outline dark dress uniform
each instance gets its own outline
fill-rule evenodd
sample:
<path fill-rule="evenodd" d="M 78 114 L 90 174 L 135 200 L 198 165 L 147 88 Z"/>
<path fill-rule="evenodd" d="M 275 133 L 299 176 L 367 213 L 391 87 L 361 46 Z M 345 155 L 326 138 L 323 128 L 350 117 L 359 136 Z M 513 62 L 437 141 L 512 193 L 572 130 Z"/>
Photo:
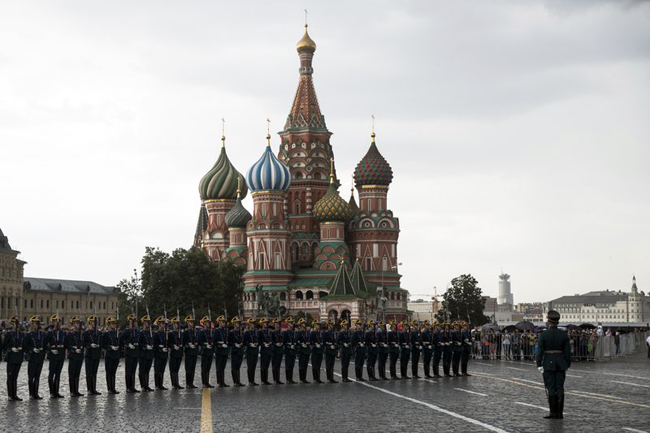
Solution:
<path fill-rule="evenodd" d="M 231 375 L 235 386 L 239 387 L 244 386 L 241 382 L 240 377 L 240 370 L 244 354 L 243 341 L 243 337 L 240 329 L 233 329 L 229 331 L 228 339 L 228 343 L 231 349 Z"/>
<path fill-rule="evenodd" d="M 325 357 L 326 375 L 328 383 L 338 383 L 334 378 L 334 367 L 337 354 L 338 350 L 335 332 L 331 329 L 328 329 L 323 335 L 324 351 Z"/>
<path fill-rule="evenodd" d="M 47 336 L 45 332 L 39 329 L 39 330 L 29 332 L 26 337 L 25 346 L 25 351 L 27 355 L 28 365 L 28 379 L 30 398 L 37 400 L 41 400 L 42 398 L 38 393 L 41 373 L 45 357 L 46 337 Z"/>
<path fill-rule="evenodd" d="M 445 377 L 451 377 L 450 372 L 453 351 L 452 342 L 452 335 L 450 331 L 444 330 L 442 333 L 441 342 L 443 349 L 442 359 L 443 361 L 443 371 Z"/>
<path fill-rule="evenodd" d="M 343 382 L 352 382 L 348 377 L 349 367 L 352 356 L 353 350 L 352 352 L 351 333 L 349 330 L 344 330 L 339 333 L 337 339 L 337 344 L 341 351 L 341 360 L 342 378 Z"/>
<path fill-rule="evenodd" d="M 169 389 L 164 386 L 164 376 L 169 356 L 169 340 L 168 336 L 169 334 L 167 330 L 158 330 L 154 335 L 153 343 L 154 341 L 154 377 L 155 389 L 160 390 L 165 390 Z"/>
<path fill-rule="evenodd" d="M 410 357 L 411 345 L 411 333 L 407 330 L 403 330 L 399 335 L 399 340 L 401 348 L 400 353 L 400 371 L 402 379 L 411 379 L 408 375 L 408 365 Z"/>
<path fill-rule="evenodd" d="M 24 352 L 26 340 L 24 333 L 19 331 L 7 332 L 3 345 L 3 349 L 6 353 L 5 360 L 7 364 L 7 388 L 9 401 L 22 401 L 22 399 L 17 396 L 18 384 L 17 386 L 18 377 L 24 358 Z M 14 326 L 17 328 L 18 324 L 14 322 Z"/>
<path fill-rule="evenodd" d="M 183 335 L 183 342 L 185 358 L 185 362 L 186 388 L 191 389 L 197 388 L 194 384 L 195 369 L 199 350 L 196 332 L 192 323 L 185 331 Z"/>
<path fill-rule="evenodd" d="M 179 390 L 184 389 L 179 382 L 179 373 L 183 357 L 183 349 L 182 334 L 180 330 L 180 326 L 176 323 L 176 329 L 172 332 L 170 332 L 169 337 L 170 352 L 169 365 L 170 376 L 173 388 Z"/>
<path fill-rule="evenodd" d="M 68 368 L 69 384 L 71 396 L 75 397 L 84 396 L 79 391 L 79 387 L 80 375 L 84 359 L 83 340 L 83 335 L 80 330 L 78 331 L 71 331 L 67 333 L 65 345 L 68 352 Z"/>
<path fill-rule="evenodd" d="M 103 333 L 102 347 L 105 349 L 105 365 L 107 389 L 109 394 L 120 394 L 116 389 L 116 375 L 122 351 L 122 341 L 117 330 L 110 330 Z"/>
<path fill-rule="evenodd" d="M 228 331 L 226 327 L 220 327 L 215 330 L 214 335 L 215 346 L 216 366 L 217 383 L 219 387 L 230 387 L 225 382 L 225 370 L 230 352 L 230 348 L 228 345 Z"/>
<path fill-rule="evenodd" d="M 269 367 L 271 363 L 273 351 L 273 344 L 271 338 L 271 334 L 268 328 L 260 329 L 257 334 L 258 336 L 258 342 L 260 346 L 260 367 L 261 383 L 265 385 L 270 385 L 268 373 L 269 373 Z"/>
<path fill-rule="evenodd" d="M 390 361 L 389 369 L 390 373 L 390 380 L 396 380 L 400 378 L 397 375 L 396 365 L 400 355 L 400 348 L 399 337 L 393 326 L 391 326 L 391 331 L 387 331 L 387 337 L 388 349 Z"/>
<path fill-rule="evenodd" d="M 272 359 L 272 367 L 271 365 L 273 380 L 275 384 L 284 384 L 280 379 L 280 375 L 281 365 L 284 354 L 284 345 L 283 334 L 280 328 L 279 322 L 276 329 L 271 332 L 271 341 L 273 346 Z"/>
<path fill-rule="evenodd" d="M 420 337 L 422 346 L 424 374 L 426 378 L 431 378 L 430 369 L 433 352 L 432 335 L 431 331 L 427 327 L 421 332 Z"/>
<path fill-rule="evenodd" d="M 367 350 L 364 331 L 360 330 L 356 330 L 352 335 L 352 346 L 354 350 L 355 362 L 355 376 L 357 381 L 366 381 L 363 378 L 363 365 L 365 361 Z"/>
<path fill-rule="evenodd" d="M 214 333 L 212 329 L 204 329 L 198 332 L 198 343 L 200 348 L 201 358 L 201 383 L 204 388 L 214 388 L 210 383 L 210 373 L 214 355 Z"/>
<path fill-rule="evenodd" d="M 140 334 L 139 349 L 139 366 L 138 373 L 141 389 L 146 392 L 154 391 L 149 385 L 149 376 L 153 361 L 155 357 L 153 334 L 151 330 L 145 330 L 143 329 Z"/>
<path fill-rule="evenodd" d="M 47 357 L 49 363 L 48 380 L 49 389 L 51 398 L 64 398 L 59 392 L 60 388 L 60 380 L 65 358 L 65 348 L 66 332 L 59 330 L 53 330 L 48 332 L 46 340 L 48 352 Z"/>
<path fill-rule="evenodd" d="M 299 330 L 296 335 L 296 341 L 298 345 L 298 355 L 299 373 L 299 377 L 300 383 L 306 384 L 310 383 L 307 379 L 307 373 L 311 350 L 309 338 L 309 332 L 306 330 Z"/>
<path fill-rule="evenodd" d="M 377 339 L 378 351 L 378 360 L 377 364 L 378 368 L 378 373 L 379 377 L 383 380 L 388 380 L 385 369 L 389 351 L 387 335 L 386 331 L 380 331 L 376 335 Z"/>
<path fill-rule="evenodd" d="M 258 359 L 259 355 L 259 346 L 257 332 L 255 329 L 245 331 L 244 336 L 243 342 L 245 346 L 246 350 L 247 374 L 248 382 L 249 386 L 255 386 L 259 385 L 255 382 L 255 373 Z"/>
<path fill-rule="evenodd" d="M 295 332 L 292 330 L 284 330 L 282 335 L 284 348 L 285 362 L 285 378 L 287 384 L 293 384 L 297 383 L 293 380 L 293 372 L 295 364 L 297 350 L 296 347 L 296 343 Z"/>
<path fill-rule="evenodd" d="M 140 392 L 135 388 L 136 384 L 136 371 L 138 366 L 139 356 L 139 344 L 141 331 L 136 327 L 132 327 L 124 330 L 120 336 L 120 347 L 123 347 L 125 352 L 125 375 L 126 389 L 128 393 Z"/>
<path fill-rule="evenodd" d="M 461 374 L 465 376 L 472 376 L 468 372 L 468 364 L 469 360 L 472 350 L 473 345 L 472 340 L 472 336 L 470 331 L 466 330 L 461 333 L 462 339 L 462 346 L 461 361 L 460 359 L 461 365 Z"/>
<path fill-rule="evenodd" d="M 102 395 L 97 390 L 97 374 L 101 357 L 102 345 L 102 333 L 98 330 L 86 330 L 83 335 L 83 345 L 85 349 L 85 368 L 88 395 Z"/>
<path fill-rule="evenodd" d="M 570 342 L 566 332 L 559 329 L 555 326 L 551 325 L 548 329 L 542 332 L 538 340 L 538 351 L 536 359 L 536 363 L 538 368 L 542 367 L 545 386 L 547 393 L 550 410 L 549 418 L 563 418 L 564 396 L 564 385 L 566 374 L 566 370 L 571 366 L 571 355 Z M 560 314 L 552 310 L 548 314 L 549 321 L 552 319 L 559 323 Z"/>
<path fill-rule="evenodd" d="M 375 370 L 376 363 L 379 351 L 376 335 L 376 331 L 372 328 L 365 333 L 365 339 L 367 346 L 367 365 L 366 363 L 368 377 L 370 381 L 376 381 Z"/>
<path fill-rule="evenodd" d="M 463 342 L 462 335 L 460 331 L 453 331 L 452 334 L 452 345 L 453 349 L 452 358 L 452 366 L 453 376 L 460 377 L 459 369 L 461 356 L 463 349 Z"/>
<path fill-rule="evenodd" d="M 322 332 L 319 330 L 312 330 L 309 335 L 309 339 L 312 350 L 311 354 L 312 372 L 313 380 L 317 383 L 325 383 L 320 379 L 321 367 L 323 359 L 324 349 L 322 336 Z"/>
<path fill-rule="evenodd" d="M 413 378 L 420 378 L 418 373 L 419 365 L 420 354 L 422 349 L 422 344 L 420 340 L 421 336 L 419 330 L 411 330 L 410 336 L 411 344 L 411 369 Z"/>
<path fill-rule="evenodd" d="M 439 373 L 439 368 L 440 362 L 442 358 L 443 350 L 442 332 L 438 331 L 432 333 L 433 357 L 433 377 L 437 378 L 441 377 Z"/>

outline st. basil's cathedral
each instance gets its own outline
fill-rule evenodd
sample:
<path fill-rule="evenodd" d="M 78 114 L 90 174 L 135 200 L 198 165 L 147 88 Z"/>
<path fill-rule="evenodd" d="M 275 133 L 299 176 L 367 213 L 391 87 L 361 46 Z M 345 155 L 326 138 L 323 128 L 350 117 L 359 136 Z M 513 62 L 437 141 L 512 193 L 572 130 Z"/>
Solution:
<path fill-rule="evenodd" d="M 377 147 L 373 130 L 371 145 L 354 170 L 354 182 L 360 198 L 357 205 L 353 189 L 347 202 L 339 194 L 331 136 L 320 109 L 314 86 L 312 62 L 316 47 L 305 26 L 304 35 L 297 44 L 300 63 L 298 88 L 283 131 L 279 133 L 281 140 L 277 155 L 272 151 L 270 134 L 260 159 L 251 166 L 244 178 L 227 157 L 224 136 L 220 154 L 216 162 L 199 182 L 199 191 L 202 202 L 195 240 L 213 260 L 229 260 L 246 267 L 243 308 L 245 316 L 257 315 L 256 286 L 261 285 L 264 292 L 278 294 L 289 315 L 302 311 L 319 320 L 328 317 L 354 319 L 359 318 L 406 319 L 408 291 L 400 287 L 397 248 L 399 233 L 399 221 L 388 207 L 388 191 L 393 178 L 392 169 Z M 253 201 L 252 215 L 241 203 L 250 190 Z M 380 301 L 377 290 L 385 287 L 384 302 Z"/>

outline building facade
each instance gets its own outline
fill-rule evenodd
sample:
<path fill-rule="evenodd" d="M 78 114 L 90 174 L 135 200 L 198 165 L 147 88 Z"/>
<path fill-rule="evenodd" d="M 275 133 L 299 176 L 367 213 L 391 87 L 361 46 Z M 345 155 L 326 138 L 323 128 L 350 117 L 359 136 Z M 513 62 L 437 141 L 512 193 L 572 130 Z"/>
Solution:
<path fill-rule="evenodd" d="M 20 252 L 12 249 L 8 240 L 0 228 L 0 319 L 5 320 L 17 314 L 19 318 L 23 318 L 23 267 L 27 263 L 17 258 Z"/>
<path fill-rule="evenodd" d="M 512 307 L 514 304 L 513 299 L 513 295 L 511 291 L 511 284 L 509 280 L 510 275 L 502 273 L 499 277 L 500 280 L 499 283 L 498 299 L 497 301 L 499 305 L 508 304 Z"/>
<path fill-rule="evenodd" d="M 549 302 L 548 308 L 558 311 L 562 315 L 561 323 L 646 323 L 650 322 L 650 297 L 638 290 L 635 276 L 630 292 L 606 290 L 589 292 L 582 295 L 564 296 Z"/>
<path fill-rule="evenodd" d="M 267 134 L 267 145 L 261 157 L 248 171 L 245 178 L 231 164 L 225 150 L 225 141 L 218 159 L 210 171 L 200 180 L 199 191 L 202 202 L 194 243 L 203 247 L 208 255 L 216 260 L 230 259 L 246 267 L 245 279 L 244 312 L 247 316 L 258 315 L 256 287 L 262 286 L 264 292 L 277 293 L 288 315 L 302 311 L 317 319 L 328 318 L 385 317 L 403 319 L 407 317 L 407 291 L 401 287 L 397 256 L 399 221 L 388 206 L 388 191 L 393 178 L 392 168 L 378 150 L 373 130 L 370 147 L 354 170 L 354 181 L 359 197 L 358 206 L 353 193 L 347 202 L 340 196 L 330 132 L 321 111 L 314 87 L 312 62 L 316 48 L 305 27 L 304 37 L 296 44 L 300 63 L 298 87 L 283 130 L 279 132 L 280 143 L 276 154 L 272 149 L 271 136 Z M 249 191 L 253 199 L 253 210 L 250 214 L 240 202 Z"/>

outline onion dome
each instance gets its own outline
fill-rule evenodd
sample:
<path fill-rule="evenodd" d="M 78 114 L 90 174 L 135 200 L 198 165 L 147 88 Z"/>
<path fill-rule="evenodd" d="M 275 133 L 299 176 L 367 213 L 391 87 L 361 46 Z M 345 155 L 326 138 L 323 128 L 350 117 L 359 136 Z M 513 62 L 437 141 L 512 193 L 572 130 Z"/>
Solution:
<path fill-rule="evenodd" d="M 353 217 L 353 211 L 350 205 L 345 200 L 341 198 L 337 190 L 333 172 L 333 159 L 331 159 L 330 178 L 330 183 L 329 188 L 325 195 L 314 205 L 314 215 L 319 222 L 346 222 Z"/>
<path fill-rule="evenodd" d="M 252 218 L 251 214 L 245 209 L 242 203 L 240 191 L 241 191 L 241 179 L 238 183 L 238 194 L 237 201 L 233 208 L 225 215 L 225 222 L 228 227 L 233 227 L 244 228 L 247 224 Z"/>
<path fill-rule="evenodd" d="M 262 156 L 248 171 L 246 178 L 248 185 L 253 192 L 260 191 L 285 191 L 289 188 L 291 181 L 289 168 L 276 157 L 271 150 L 270 141 L 270 135 L 267 135 L 267 146 Z"/>
<path fill-rule="evenodd" d="M 316 49 L 316 44 L 310 37 L 307 29 L 309 25 L 305 24 L 305 32 L 302 38 L 298 42 L 296 46 L 298 53 L 307 52 L 313 54 Z"/>
<path fill-rule="evenodd" d="M 356 186 L 371 185 L 377 185 L 388 186 L 392 182 L 393 174 L 391 167 L 379 151 L 375 143 L 375 132 L 371 134 L 372 140 L 371 146 L 366 154 L 359 163 L 355 169 L 354 176 Z"/>
<path fill-rule="evenodd" d="M 225 146 L 225 136 L 222 136 L 222 146 L 220 154 L 214 166 L 204 175 L 199 184 L 199 192 L 202 200 L 207 200 L 228 199 L 233 200 L 237 198 L 237 188 L 238 178 L 243 178 L 242 174 L 236 170 L 230 161 L 226 153 Z M 245 184 L 241 192 L 242 197 L 245 197 L 247 193 L 247 188 Z"/>

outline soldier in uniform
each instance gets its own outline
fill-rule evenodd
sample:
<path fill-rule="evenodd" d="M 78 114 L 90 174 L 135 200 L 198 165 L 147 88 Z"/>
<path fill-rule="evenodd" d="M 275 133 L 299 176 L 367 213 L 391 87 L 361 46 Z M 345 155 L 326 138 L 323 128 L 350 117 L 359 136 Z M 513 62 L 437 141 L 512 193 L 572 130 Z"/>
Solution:
<path fill-rule="evenodd" d="M 433 355 L 433 378 L 440 378 L 439 369 L 440 362 L 442 358 L 443 350 L 442 332 L 437 321 L 435 321 L 433 330 L 432 335 Z"/>
<path fill-rule="evenodd" d="M 355 361 L 355 375 L 357 381 L 366 381 L 363 378 L 363 364 L 364 364 L 367 352 L 365 336 L 363 329 L 363 323 L 359 318 L 355 322 L 355 330 L 352 336 L 352 346 L 354 351 Z"/>
<path fill-rule="evenodd" d="M 240 318 L 236 316 L 231 319 L 231 323 L 233 324 L 233 329 L 229 331 L 228 343 L 231 348 L 231 373 L 234 384 L 237 387 L 244 387 L 240 380 L 240 370 L 243 359 L 244 352 L 243 345 L 243 339 L 240 326 Z"/>
<path fill-rule="evenodd" d="M 280 375 L 281 365 L 284 354 L 284 343 L 282 330 L 280 321 L 275 317 L 272 322 L 275 329 L 271 333 L 271 341 L 273 345 L 272 360 L 272 375 L 275 384 L 285 384 L 280 379 Z"/>
<path fill-rule="evenodd" d="M 377 381 L 375 374 L 375 369 L 378 353 L 377 335 L 376 334 L 375 322 L 372 320 L 367 321 L 367 330 L 365 334 L 365 339 L 367 347 L 367 363 L 366 365 L 368 377 L 370 381 Z"/>
<path fill-rule="evenodd" d="M 453 349 L 452 358 L 452 369 L 454 377 L 461 377 L 459 370 L 461 355 L 463 351 L 463 344 L 462 338 L 461 327 L 460 322 L 453 322 L 452 325 L 453 330 L 451 339 L 453 344 L 452 345 Z"/>
<path fill-rule="evenodd" d="M 344 382 L 352 382 L 348 377 L 349 366 L 352 356 L 352 347 L 350 331 L 346 320 L 341 320 L 340 324 L 341 330 L 338 335 L 337 340 L 337 344 L 341 351 L 340 358 L 341 356 L 342 380 Z"/>
<path fill-rule="evenodd" d="M 5 360 L 7 364 L 7 388 L 9 401 L 23 401 L 17 396 L 18 384 L 17 386 L 18 377 L 24 357 L 25 339 L 25 335 L 20 329 L 20 322 L 17 316 L 12 316 L 9 322 L 13 324 L 13 331 L 6 334 L 3 346 L 3 351 L 7 353 Z"/>
<path fill-rule="evenodd" d="M 247 321 L 247 329 L 244 334 L 243 342 L 245 347 L 246 355 L 247 369 L 248 385 L 251 386 L 259 386 L 255 381 L 255 374 L 259 353 L 259 347 L 257 331 L 255 328 L 256 320 L 250 317 Z"/>
<path fill-rule="evenodd" d="M 426 319 L 423 323 L 423 329 L 420 335 L 420 339 L 422 346 L 423 358 L 424 374 L 426 378 L 431 378 L 430 369 L 431 361 L 433 352 L 432 336 L 429 323 Z"/>
<path fill-rule="evenodd" d="M 560 315 L 557 311 L 551 310 L 547 314 L 547 325 L 548 329 L 542 332 L 538 341 L 538 350 L 536 360 L 536 364 L 539 370 L 543 375 L 550 411 L 549 415 L 543 418 L 556 419 L 563 419 L 564 395 L 564 385 L 566 373 L 571 364 L 571 351 L 570 342 L 566 332 L 557 328 L 560 319 Z"/>
<path fill-rule="evenodd" d="M 153 361 L 155 357 L 153 334 L 150 323 L 150 319 L 149 315 L 145 315 L 140 319 L 143 326 L 140 336 L 139 347 L 139 367 L 138 371 L 141 389 L 145 392 L 150 392 L 154 390 L 149 385 L 149 376 Z"/>
<path fill-rule="evenodd" d="M 39 400 L 43 399 L 38 393 L 40 382 L 40 378 L 45 356 L 46 333 L 41 330 L 41 318 L 38 316 L 32 316 L 30 319 L 32 329 L 27 335 L 25 341 L 25 351 L 27 355 L 28 365 L 28 379 L 30 399 Z"/>
<path fill-rule="evenodd" d="M 443 330 L 441 339 L 441 343 L 443 347 L 443 353 L 442 357 L 443 363 L 443 371 L 445 377 L 452 377 L 450 373 L 451 364 L 453 351 L 452 342 L 452 334 L 450 330 L 450 323 L 446 322 L 443 325 Z"/>
<path fill-rule="evenodd" d="M 261 383 L 264 385 L 271 385 L 268 379 L 269 367 L 271 363 L 273 351 L 273 344 L 272 342 L 268 324 L 268 319 L 264 317 L 259 320 L 260 328 L 257 332 L 258 343 L 260 347 L 260 367 Z"/>
<path fill-rule="evenodd" d="M 389 322 L 390 326 L 390 331 L 387 332 L 387 339 L 390 362 L 389 370 L 390 372 L 390 380 L 396 380 L 400 379 L 397 375 L 396 365 L 400 355 L 400 348 L 399 337 L 397 332 L 396 323 L 394 319 Z"/>
<path fill-rule="evenodd" d="M 310 355 L 311 355 L 311 350 L 309 338 L 309 332 L 307 329 L 305 318 L 300 318 L 298 321 L 299 330 L 296 334 L 296 342 L 298 345 L 298 354 L 299 376 L 300 383 L 305 384 L 311 383 L 307 379 L 307 373 Z"/>
<path fill-rule="evenodd" d="M 411 324 L 412 325 L 411 330 L 410 336 L 411 340 L 411 362 L 412 378 L 416 379 L 421 377 L 418 373 L 420 354 L 422 350 L 422 346 L 421 337 L 419 329 L 419 324 L 417 320 L 413 320 Z"/>
<path fill-rule="evenodd" d="M 53 329 L 47 333 L 46 342 L 48 352 L 47 356 L 49 364 L 48 381 L 49 389 L 51 398 L 64 398 L 59 392 L 61 373 L 65 359 L 65 347 L 66 333 L 60 329 L 60 318 L 57 314 L 51 316 L 50 321 L 53 325 Z"/>
<path fill-rule="evenodd" d="M 161 316 L 154 321 L 158 328 L 157 332 L 155 332 L 153 340 L 154 348 L 154 377 L 155 389 L 160 390 L 165 390 L 169 389 L 164 386 L 164 373 L 168 362 L 169 342 L 169 334 L 167 329 L 168 325 L 167 319 Z"/>
<path fill-rule="evenodd" d="M 411 344 L 411 335 L 409 327 L 408 322 L 404 320 L 401 322 L 402 330 L 399 335 L 399 342 L 401 347 L 400 354 L 400 367 L 401 379 L 409 379 L 412 378 L 408 376 L 408 363 L 410 358 Z"/>
<path fill-rule="evenodd" d="M 119 334 L 117 321 L 112 317 L 108 317 L 106 321 L 109 327 L 109 330 L 103 333 L 101 347 L 103 347 L 105 351 L 105 360 L 106 380 L 108 393 L 115 395 L 120 393 L 116 389 L 116 373 L 118 368 L 122 350 L 123 349 Z"/>
<path fill-rule="evenodd" d="M 88 395 L 101 395 L 101 393 L 97 391 L 97 374 L 101 357 L 101 353 L 102 349 L 101 345 L 102 339 L 102 334 L 98 329 L 96 316 L 92 315 L 87 318 L 88 330 L 87 328 L 83 335 L 83 345 L 85 348 L 85 370 Z"/>
<path fill-rule="evenodd" d="M 214 337 L 215 345 L 216 367 L 217 383 L 219 387 L 230 387 L 225 382 L 225 370 L 230 352 L 230 348 L 228 345 L 228 333 L 226 319 L 222 314 L 217 319 L 218 328 L 215 330 Z"/>
<path fill-rule="evenodd" d="M 378 322 L 378 331 L 376 335 L 377 339 L 378 351 L 378 372 L 380 379 L 384 380 L 388 380 L 385 369 L 389 351 L 386 328 L 384 322 Z"/>
<path fill-rule="evenodd" d="M 186 388 L 191 389 L 197 388 L 194 384 L 195 369 L 198 355 L 198 341 L 195 328 L 195 318 L 189 315 L 185 318 L 186 328 L 183 335 L 183 343 L 185 359 Z"/>
<path fill-rule="evenodd" d="M 336 335 L 334 329 L 334 324 L 331 319 L 327 319 L 327 331 L 323 335 L 323 339 L 326 371 L 327 383 L 339 383 L 334 378 L 334 368 L 336 357 L 338 352 Z"/>
<path fill-rule="evenodd" d="M 464 376 L 471 376 L 468 372 L 468 364 L 472 349 L 473 345 L 472 341 L 472 337 L 469 326 L 470 325 L 464 322 L 461 322 L 462 330 L 461 336 L 463 345 L 463 350 L 461 354 L 461 374 Z"/>
<path fill-rule="evenodd" d="M 173 330 L 169 334 L 170 355 L 169 360 L 169 369 L 172 388 L 178 390 L 184 389 L 179 382 L 179 373 L 183 356 L 183 352 L 182 333 L 180 327 L 180 317 L 176 316 L 171 319 Z"/>
<path fill-rule="evenodd" d="M 137 318 L 133 313 L 126 317 L 129 323 L 129 327 L 124 331 L 120 337 L 120 342 L 119 346 L 124 348 L 125 352 L 125 380 L 127 393 L 136 393 L 141 392 L 135 388 L 136 384 L 136 370 L 138 366 L 139 354 L 140 331 L 137 326 Z"/>
<path fill-rule="evenodd" d="M 71 331 L 67 333 L 66 338 L 65 346 L 68 352 L 68 371 L 70 392 L 72 397 L 79 397 L 84 395 L 79 392 L 79 380 L 84 358 L 83 347 L 83 337 L 80 320 L 78 317 L 74 316 L 69 320 L 73 327 Z"/>
<path fill-rule="evenodd" d="M 313 381 L 320 384 L 324 382 L 320 378 L 324 350 L 323 343 L 323 336 L 321 330 L 320 322 L 314 322 L 312 326 L 312 331 L 310 332 L 309 339 L 312 350 L 311 356 L 312 370 Z"/>
<path fill-rule="evenodd" d="M 207 316 L 205 316 L 201 319 L 201 323 L 204 328 L 198 332 L 198 344 L 200 348 L 201 358 L 201 380 L 203 388 L 211 388 L 215 387 L 210 384 L 210 372 L 214 355 L 214 333 L 211 326 L 212 324 L 211 319 Z"/>
<path fill-rule="evenodd" d="M 287 384 L 293 384 L 297 383 L 293 379 L 293 372 L 295 364 L 297 348 L 296 347 L 296 336 L 292 317 L 286 317 L 285 323 L 289 326 L 282 333 L 285 358 L 285 379 Z"/>

